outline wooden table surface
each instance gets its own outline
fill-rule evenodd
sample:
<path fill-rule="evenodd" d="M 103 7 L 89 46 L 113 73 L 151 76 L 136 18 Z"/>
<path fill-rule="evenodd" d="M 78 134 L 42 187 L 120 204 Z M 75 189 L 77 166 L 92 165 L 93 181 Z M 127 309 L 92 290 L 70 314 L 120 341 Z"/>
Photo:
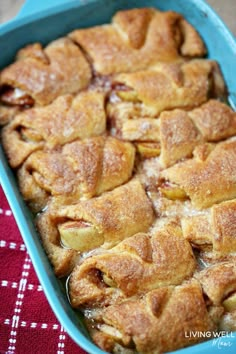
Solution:
<path fill-rule="evenodd" d="M 207 0 L 207 1 L 215 10 L 220 16 L 223 20 L 228 26 L 234 34 L 236 37 L 236 0 Z M 11 18 L 15 16 L 24 2 L 24 0 L 0 0 L 0 23 L 7 21 Z M 30 0 L 36 2 L 41 0 Z"/>

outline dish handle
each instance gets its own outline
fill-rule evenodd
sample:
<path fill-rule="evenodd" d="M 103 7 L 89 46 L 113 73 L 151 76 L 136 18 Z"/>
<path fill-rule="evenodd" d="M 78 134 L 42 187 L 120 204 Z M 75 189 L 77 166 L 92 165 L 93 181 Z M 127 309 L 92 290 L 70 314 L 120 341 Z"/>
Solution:
<path fill-rule="evenodd" d="M 22 18 L 39 12 L 48 10 L 56 6 L 68 4 L 72 2 L 75 2 L 75 0 L 42 0 L 38 1 L 32 0 L 25 0 L 25 2 L 20 10 L 20 11 L 15 18 L 16 19 Z M 76 3 L 86 3 L 92 0 L 77 0 Z"/>

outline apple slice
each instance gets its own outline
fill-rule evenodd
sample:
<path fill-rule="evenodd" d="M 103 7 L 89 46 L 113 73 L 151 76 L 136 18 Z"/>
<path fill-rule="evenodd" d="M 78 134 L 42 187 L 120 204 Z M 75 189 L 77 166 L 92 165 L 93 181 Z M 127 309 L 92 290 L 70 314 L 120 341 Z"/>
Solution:
<path fill-rule="evenodd" d="M 116 92 L 117 96 L 126 101 L 137 102 L 138 102 L 138 95 L 136 91 L 132 90 L 121 90 Z"/>
<path fill-rule="evenodd" d="M 104 238 L 102 234 L 98 232 L 98 231 L 94 226 L 87 222 L 82 220 L 77 221 L 69 221 L 58 225 L 58 229 L 61 237 L 61 241 L 64 246 L 81 252 L 85 252 L 100 246 L 104 243 Z"/>
<path fill-rule="evenodd" d="M 122 340 L 123 336 L 121 332 L 117 329 L 109 325 L 105 324 L 101 324 L 100 326 L 99 324 L 99 330 L 108 335 L 116 340 Z"/>
<path fill-rule="evenodd" d="M 137 150 L 141 156 L 141 157 L 146 158 L 150 158 L 155 157 L 160 155 L 161 148 L 160 143 L 137 143 L 136 146 Z"/>
<path fill-rule="evenodd" d="M 226 310 L 226 311 L 231 312 L 235 311 L 236 309 L 236 293 L 234 293 L 225 300 L 223 301 L 223 305 Z"/>
<path fill-rule="evenodd" d="M 43 140 L 42 135 L 35 130 L 30 128 L 24 127 L 20 127 L 18 130 L 20 131 L 21 137 L 23 141 L 28 141 L 39 142 Z"/>
<path fill-rule="evenodd" d="M 163 196 L 171 200 L 183 200 L 187 199 L 187 196 L 184 190 L 180 187 L 174 184 L 170 183 L 164 183 L 159 189 L 159 190 Z"/>
<path fill-rule="evenodd" d="M 104 275 L 102 275 L 104 283 L 110 287 L 117 287 L 117 285 L 115 281 L 107 275 L 104 273 L 102 274 Z"/>

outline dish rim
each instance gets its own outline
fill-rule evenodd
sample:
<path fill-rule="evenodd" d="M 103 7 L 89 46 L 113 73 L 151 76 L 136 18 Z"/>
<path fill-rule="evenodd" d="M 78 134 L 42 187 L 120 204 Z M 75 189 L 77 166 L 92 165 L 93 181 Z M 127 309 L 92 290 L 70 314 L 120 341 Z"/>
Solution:
<path fill-rule="evenodd" d="M 75 324 L 67 314 L 62 303 L 57 295 L 57 290 L 55 286 L 59 288 L 58 283 L 51 267 L 48 271 L 44 263 L 46 255 L 43 256 L 44 250 L 40 242 L 37 243 L 32 236 L 32 231 L 35 235 L 37 233 L 32 219 L 26 219 L 29 215 L 29 211 L 22 198 L 17 187 L 17 183 L 13 172 L 9 166 L 4 151 L 0 145 L 0 182 L 7 198 L 20 232 L 32 261 L 33 265 L 48 301 L 54 313 L 71 338 L 82 348 L 92 354 L 101 354 L 105 352 L 100 349 L 88 338 L 81 331 Z M 24 14 L 9 22 L 0 26 L 0 38 L 9 32 L 47 17 L 54 15 L 59 15 L 65 11 L 84 7 L 101 2 L 100 0 L 91 0 L 86 3 L 81 3 L 81 1 L 73 0 L 36 13 L 24 16 Z M 229 45 L 232 45 L 236 52 L 236 42 L 231 32 L 211 7 L 202 0 L 191 0 L 191 2 L 196 4 L 199 9 L 210 12 L 218 26 L 218 30 L 222 30 L 225 37 L 228 38 Z M 205 342 L 181 349 L 175 351 L 175 353 L 184 354 L 188 350 L 194 354 L 201 353 L 205 351 L 209 353 L 214 340 L 210 340 Z M 236 332 L 232 332 L 235 333 L 234 341 L 236 345 Z M 42 252 L 39 252 L 39 244 Z"/>

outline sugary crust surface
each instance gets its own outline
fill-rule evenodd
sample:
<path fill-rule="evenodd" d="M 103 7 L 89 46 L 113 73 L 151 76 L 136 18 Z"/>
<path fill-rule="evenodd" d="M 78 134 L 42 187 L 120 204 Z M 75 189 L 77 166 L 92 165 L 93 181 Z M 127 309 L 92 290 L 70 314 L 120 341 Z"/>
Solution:
<path fill-rule="evenodd" d="M 218 144 L 204 161 L 194 158 L 180 163 L 163 171 L 162 176 L 166 179 L 181 186 L 186 192 L 195 207 L 199 209 L 205 208 L 211 206 L 215 203 L 223 201 L 228 199 L 232 199 L 236 197 L 236 177 L 235 173 L 236 169 L 236 140 L 229 140 Z"/>
<path fill-rule="evenodd" d="M 183 63 L 167 64 L 160 63 L 151 69 L 147 70 L 143 70 L 131 73 L 124 73 L 116 75 L 114 80 L 116 83 L 123 84 L 135 93 L 135 100 L 143 103 L 144 105 L 152 115 L 157 115 L 164 110 L 169 110 L 175 108 L 193 108 L 207 101 L 207 98 L 214 97 L 215 93 L 212 89 L 216 85 L 223 95 L 224 91 L 215 79 L 214 75 L 220 76 L 218 65 L 215 61 L 203 60 L 198 59 Z M 129 90 L 123 92 L 121 97 L 125 99 L 127 95 L 129 100 L 130 93 Z M 117 90 L 120 95 L 119 90 L 119 85 Z"/>
<path fill-rule="evenodd" d="M 218 141 L 222 140 L 236 134 L 236 113 L 227 105 L 215 100 L 210 100 L 200 107 L 190 112 L 189 115 L 192 120 L 201 133 L 204 139 L 211 142 Z"/>
<path fill-rule="evenodd" d="M 54 258 L 52 248 L 55 244 L 60 245 L 60 249 L 63 254 L 66 250 L 62 245 L 59 229 L 65 222 L 70 221 L 75 222 L 75 226 L 80 227 L 80 221 L 92 227 L 92 232 L 85 238 L 86 250 L 94 249 L 93 242 L 96 242 L 96 247 L 110 248 L 124 239 L 133 235 L 139 232 L 144 232 L 148 230 L 154 219 L 154 214 L 151 203 L 147 197 L 141 185 L 138 181 L 131 181 L 122 186 L 115 188 L 113 191 L 105 193 L 102 196 L 75 204 L 69 205 L 61 205 L 61 202 L 56 200 L 54 202 L 46 212 L 39 216 L 37 223 L 38 228 L 43 240 L 44 246 L 49 256 L 56 271 L 60 266 L 60 259 Z M 99 240 L 98 245 L 96 239 Z"/>
<path fill-rule="evenodd" d="M 215 233 L 214 234 L 214 250 L 222 255 L 223 254 L 233 253 L 236 252 L 236 199 L 231 201 L 227 201 L 213 207 L 212 210 L 212 216 Z"/>
<path fill-rule="evenodd" d="M 212 251 L 215 258 L 222 259 L 222 257 L 233 256 L 236 251 L 236 241 L 235 243 L 236 228 L 235 222 L 236 204 L 235 199 L 230 201 L 226 201 L 215 205 L 209 210 L 200 215 L 196 215 L 182 218 L 181 222 L 183 234 L 186 239 L 202 250 Z"/>
<path fill-rule="evenodd" d="M 0 126 L 9 123 L 16 115 L 16 114 L 20 113 L 20 108 L 16 106 L 10 107 L 6 105 L 0 105 Z"/>
<path fill-rule="evenodd" d="M 163 112 L 160 116 L 160 131 L 161 153 L 160 159 L 163 166 L 166 167 L 171 166 L 182 158 L 191 157 L 195 147 L 204 142 L 217 142 L 229 137 L 230 137 L 236 133 L 236 113 L 226 105 L 216 100 L 210 100 L 199 107 L 189 111 L 186 111 L 178 109 L 167 112 Z"/>
<path fill-rule="evenodd" d="M 161 151 L 160 160 L 163 166 L 167 167 L 172 165 L 179 160 L 184 157 L 191 157 L 195 146 L 199 144 L 202 140 L 202 138 L 195 126 L 189 117 L 187 112 L 183 110 L 176 110 L 168 112 L 163 112 L 160 117 L 160 135 Z"/>
<path fill-rule="evenodd" d="M 0 85 L 7 85 L 12 87 L 21 89 L 34 99 L 37 104 L 42 105 L 46 105 L 50 103 L 56 98 L 61 95 L 75 93 L 82 89 L 86 88 L 89 84 L 91 77 L 91 69 L 81 50 L 69 38 L 61 38 L 51 43 L 44 49 L 39 45 L 36 51 L 34 46 L 30 46 L 18 54 L 17 61 L 2 71 L 0 77 Z"/>
<path fill-rule="evenodd" d="M 2 130 L 2 142 L 12 167 L 19 167 L 30 154 L 34 151 L 46 147 L 51 149 L 79 138 L 86 138 L 104 134 L 106 127 L 106 117 L 104 105 L 104 94 L 96 91 L 88 91 L 77 94 L 74 98 L 72 95 L 60 96 L 50 105 L 43 107 L 32 108 L 27 110 L 16 116 L 14 120 Z"/>
<path fill-rule="evenodd" d="M 89 257 L 79 266 L 74 269 L 70 281 L 70 295 L 72 306 L 76 307 L 85 305 L 93 307 L 101 307 L 117 303 L 128 297 L 168 285 L 175 285 L 179 284 L 185 279 L 191 276 L 196 266 L 196 262 L 189 243 L 179 236 L 177 231 L 173 227 L 172 232 L 168 232 L 168 229 L 164 229 L 157 232 L 151 237 L 147 234 L 138 234 L 123 241 L 117 246 L 107 252 Z M 106 285 L 106 277 L 109 279 Z"/>
<path fill-rule="evenodd" d="M 56 196 L 61 198 L 64 204 L 76 202 L 80 199 L 88 199 L 114 188 L 126 182 L 131 178 L 134 164 L 135 149 L 130 143 L 121 141 L 111 137 L 94 137 L 82 141 L 78 140 L 64 145 L 62 149 L 57 151 L 39 151 L 32 153 L 20 169 L 18 173 L 19 186 L 24 199 L 28 201 L 34 210 L 40 210 L 47 205 L 49 196 Z"/>
<path fill-rule="evenodd" d="M 224 299 L 231 293 L 236 292 L 236 267 L 235 263 L 229 262 L 225 262 L 223 263 L 219 263 L 212 266 L 196 274 L 196 278 L 200 281 L 204 292 L 208 297 L 213 304 L 217 305 L 221 304 Z"/>
<path fill-rule="evenodd" d="M 211 223 L 209 219 L 209 215 L 194 215 L 196 216 L 191 216 L 182 218 L 181 223 L 184 238 L 185 238 L 190 242 L 196 246 L 205 249 L 208 245 L 212 245 L 214 235 L 213 232 Z"/>
<path fill-rule="evenodd" d="M 118 12 L 113 18 L 112 24 L 94 27 L 88 29 L 76 30 L 70 34 L 70 38 L 79 44 L 84 49 L 91 59 L 96 72 L 107 75 L 114 73 L 136 71 L 154 65 L 159 62 L 168 62 L 179 61 L 185 56 L 196 57 L 205 55 L 205 49 L 202 41 L 196 31 L 180 15 L 170 11 L 165 13 L 152 9 L 133 9 L 131 10 Z"/>
<path fill-rule="evenodd" d="M 235 119 L 236 115 L 234 111 L 226 105 L 215 99 L 211 99 L 198 107 L 190 110 L 180 109 L 175 109 L 167 111 L 163 111 L 159 116 L 148 116 L 148 112 L 144 110 L 144 106 L 139 103 L 123 102 L 114 103 L 108 105 L 108 121 L 111 126 L 111 134 L 121 139 L 132 141 L 140 144 L 143 142 L 152 146 L 151 142 L 159 144 L 159 152 L 156 156 L 160 155 L 160 162 L 163 168 L 168 167 L 185 158 L 192 157 L 194 152 L 195 156 L 197 155 L 199 159 L 205 159 L 204 155 L 209 154 L 208 149 L 210 150 L 214 143 L 234 135 L 236 131 Z M 207 145 L 201 145 L 205 142 L 210 143 Z M 128 93 L 124 92 L 121 97 Z M 218 126 L 215 122 L 219 122 Z M 197 150 L 194 149 L 198 146 Z"/>
<path fill-rule="evenodd" d="M 124 185 L 117 188 L 98 197 L 72 205 L 61 207 L 58 210 L 52 211 L 53 219 L 62 218 L 66 218 L 74 220 L 83 220 L 93 224 L 104 237 L 104 247 L 110 247 L 116 244 L 123 239 L 132 235 L 138 232 L 145 232 L 151 225 L 154 219 L 154 215 L 151 203 L 145 193 L 141 185 L 138 181 L 131 181 Z"/>
<path fill-rule="evenodd" d="M 235 331 L 236 284 L 236 114 L 227 102 L 227 88 L 220 68 L 216 60 L 203 59 L 206 49 L 198 33 L 181 15 L 172 11 L 161 12 L 153 8 L 136 9 L 116 12 L 111 23 L 75 31 L 51 43 L 44 48 L 38 43 L 31 44 L 17 52 L 16 61 L 0 72 L 0 110 L 1 140 L 11 167 L 15 170 L 21 193 L 35 216 L 35 223 L 43 245 L 58 278 L 67 277 L 67 291 L 72 307 L 83 312 L 88 329 L 94 342 L 105 352 L 131 354 L 157 354 L 172 351 L 207 339 L 191 334 L 224 330 Z"/>
<path fill-rule="evenodd" d="M 207 311 L 203 297 L 201 288 L 198 283 L 193 281 L 174 288 L 171 287 L 154 290 L 146 294 L 143 299 L 137 300 L 129 300 L 118 305 L 111 306 L 104 310 L 103 319 L 104 323 L 117 329 L 121 335 L 121 343 L 128 345 L 133 342 L 139 352 L 158 353 L 174 350 L 187 345 L 197 343 L 200 338 L 187 338 L 186 331 L 212 331 L 215 327 Z M 181 320 L 180 322 L 178 314 L 181 310 Z M 100 331 L 106 330 L 101 325 Z"/>
<path fill-rule="evenodd" d="M 69 274 L 74 267 L 76 263 L 77 252 L 75 250 L 63 248 L 61 245 L 60 239 L 56 230 L 47 213 L 43 213 L 37 218 L 36 225 L 38 230 L 39 230 L 42 242 L 49 259 L 53 265 L 55 274 L 59 277 L 64 277 Z"/>

